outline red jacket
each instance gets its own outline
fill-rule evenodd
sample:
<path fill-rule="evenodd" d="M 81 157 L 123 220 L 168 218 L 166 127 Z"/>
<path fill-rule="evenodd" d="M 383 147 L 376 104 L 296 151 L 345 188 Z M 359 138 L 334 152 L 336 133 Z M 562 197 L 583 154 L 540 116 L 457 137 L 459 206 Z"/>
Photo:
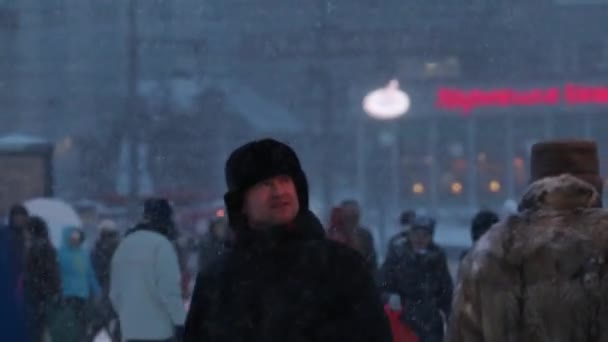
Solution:
<path fill-rule="evenodd" d="M 388 317 L 390 324 L 393 336 L 393 342 L 418 342 L 419 340 L 411 328 L 405 325 L 401 320 L 402 310 L 392 310 L 387 303 L 385 306 L 385 312 Z"/>

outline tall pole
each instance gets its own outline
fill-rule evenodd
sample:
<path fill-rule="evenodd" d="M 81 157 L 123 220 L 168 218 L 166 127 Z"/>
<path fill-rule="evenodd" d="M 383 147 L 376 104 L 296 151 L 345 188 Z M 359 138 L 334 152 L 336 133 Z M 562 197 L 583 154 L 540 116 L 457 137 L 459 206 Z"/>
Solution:
<path fill-rule="evenodd" d="M 505 115 L 505 128 L 506 132 L 505 147 L 505 154 L 506 158 L 505 162 L 506 172 L 506 194 L 507 199 L 513 199 L 515 196 L 515 186 L 514 163 L 515 156 L 514 147 L 514 140 L 513 119 L 512 115 Z"/>
<path fill-rule="evenodd" d="M 319 68 L 321 71 L 321 79 L 324 96 L 320 108 L 320 136 L 319 142 L 321 143 L 322 163 L 319 167 L 323 170 L 321 183 L 322 189 L 323 206 L 326 211 L 331 207 L 332 197 L 333 169 L 328 166 L 333 164 L 332 158 L 333 156 L 332 150 L 333 112 L 334 99 L 333 88 L 333 81 L 332 76 L 327 64 L 328 54 L 326 37 L 328 33 L 328 4 L 326 0 L 318 0 L 318 8 L 320 12 L 320 22 L 316 39 Z"/>
<path fill-rule="evenodd" d="M 439 179 L 439 161 L 437 149 L 439 138 L 439 129 L 438 122 L 439 118 L 433 117 L 430 123 L 430 127 L 428 137 L 428 156 L 430 156 L 429 171 L 430 176 L 429 181 L 431 209 L 431 214 L 435 216 L 439 206 L 439 187 L 438 183 Z"/>
<path fill-rule="evenodd" d="M 478 204 L 478 177 L 477 148 L 476 130 L 477 126 L 475 116 L 472 116 L 469 121 L 467 126 L 468 164 L 469 168 L 468 177 L 468 196 L 469 208 L 476 211 Z"/>
<path fill-rule="evenodd" d="M 584 116 L 584 135 L 585 139 L 591 140 L 593 135 L 592 130 L 592 114 L 590 113 L 586 113 Z"/>
<path fill-rule="evenodd" d="M 365 147 L 365 123 L 363 115 L 360 115 L 357 121 L 357 136 L 356 140 L 357 154 L 357 185 L 360 202 L 362 207 L 365 207 L 366 189 L 366 180 Z"/>
<path fill-rule="evenodd" d="M 124 137 L 129 143 L 129 211 L 132 216 L 137 207 L 139 189 L 138 160 L 138 156 L 139 130 L 138 126 L 139 122 L 138 93 L 139 65 L 139 46 L 137 24 L 137 0 L 129 0 L 127 18 L 128 23 L 127 40 L 127 57 L 128 61 L 127 76 L 127 122 Z"/>
<path fill-rule="evenodd" d="M 549 113 L 545 115 L 544 122 L 544 138 L 547 140 L 552 139 L 554 134 L 554 118 L 552 114 Z"/>
<path fill-rule="evenodd" d="M 400 176 L 400 151 L 399 126 L 399 122 L 396 120 L 391 128 L 391 133 L 393 136 L 393 142 L 391 146 L 391 189 L 393 213 L 397 213 L 401 209 L 400 196 L 401 187 Z"/>

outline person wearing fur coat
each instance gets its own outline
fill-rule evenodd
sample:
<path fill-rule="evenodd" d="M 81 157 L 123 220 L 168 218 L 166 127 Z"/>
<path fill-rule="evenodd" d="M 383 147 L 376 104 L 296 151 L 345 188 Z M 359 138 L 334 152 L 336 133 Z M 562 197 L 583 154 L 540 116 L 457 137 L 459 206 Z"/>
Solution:
<path fill-rule="evenodd" d="M 606 258 L 608 253 L 608 211 L 601 209 L 602 180 L 599 176 L 599 166 L 596 144 L 585 141 L 559 141 L 536 144 L 532 151 L 532 182 L 519 203 L 518 213 L 496 224 L 476 244 L 464 261 L 458 282 L 446 342 L 599 342 L 608 341 L 608 265 Z"/>

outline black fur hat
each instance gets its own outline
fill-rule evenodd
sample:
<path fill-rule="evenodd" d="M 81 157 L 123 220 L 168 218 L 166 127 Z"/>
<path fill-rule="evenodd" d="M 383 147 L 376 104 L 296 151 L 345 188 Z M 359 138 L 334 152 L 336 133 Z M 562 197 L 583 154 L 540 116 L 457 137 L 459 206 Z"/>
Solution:
<path fill-rule="evenodd" d="M 271 139 L 264 139 L 248 143 L 236 149 L 230 156 L 226 163 L 225 170 L 225 175 L 228 191 L 224 198 L 230 224 L 233 228 L 237 225 L 237 217 L 242 210 L 244 194 L 249 189 L 260 182 L 276 176 L 285 175 L 291 177 L 295 185 L 301 210 L 308 210 L 308 184 L 299 160 L 292 148 L 281 142 Z"/>

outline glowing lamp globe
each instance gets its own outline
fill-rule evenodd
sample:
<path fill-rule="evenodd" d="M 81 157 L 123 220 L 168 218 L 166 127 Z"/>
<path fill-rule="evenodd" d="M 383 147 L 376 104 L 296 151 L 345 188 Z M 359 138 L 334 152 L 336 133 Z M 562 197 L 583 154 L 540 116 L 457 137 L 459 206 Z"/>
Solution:
<path fill-rule="evenodd" d="M 397 80 L 391 80 L 387 86 L 373 91 L 369 93 L 364 97 L 363 104 L 363 108 L 368 115 L 374 119 L 385 120 L 395 119 L 406 114 L 410 107 L 411 103 L 409 96 L 399 88 L 399 84 Z"/>

